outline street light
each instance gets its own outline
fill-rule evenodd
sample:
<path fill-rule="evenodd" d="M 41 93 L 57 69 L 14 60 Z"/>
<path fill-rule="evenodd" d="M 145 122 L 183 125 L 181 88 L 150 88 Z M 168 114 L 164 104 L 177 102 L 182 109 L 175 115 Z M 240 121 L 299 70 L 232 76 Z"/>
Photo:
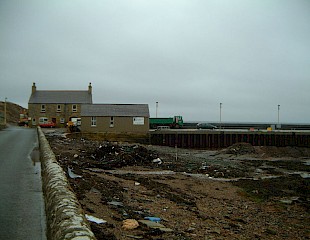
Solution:
<path fill-rule="evenodd" d="M 221 113 L 222 107 L 222 103 L 220 103 L 220 129 L 221 127 Z"/>
<path fill-rule="evenodd" d="M 158 111 L 158 102 L 156 102 L 156 117 L 157 119 Z"/>
<path fill-rule="evenodd" d="M 7 113 L 6 105 L 7 101 L 7 97 L 5 97 L 4 108 L 4 124 L 6 127 L 7 117 L 7 115 L 6 117 Z"/>
<path fill-rule="evenodd" d="M 279 124 L 280 120 L 279 122 L 280 118 L 279 120 L 280 114 L 280 105 L 278 105 L 278 126 Z"/>

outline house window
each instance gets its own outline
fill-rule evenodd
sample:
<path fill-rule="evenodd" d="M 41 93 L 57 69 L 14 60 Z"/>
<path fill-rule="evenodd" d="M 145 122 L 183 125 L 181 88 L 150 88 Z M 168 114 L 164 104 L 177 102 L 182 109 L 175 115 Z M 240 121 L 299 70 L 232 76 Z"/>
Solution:
<path fill-rule="evenodd" d="M 110 126 L 111 128 L 114 127 L 114 117 L 110 117 Z"/>
<path fill-rule="evenodd" d="M 41 106 L 41 112 L 46 112 L 46 106 L 47 105 L 43 104 Z"/>
<path fill-rule="evenodd" d="M 72 112 L 77 112 L 77 105 L 75 104 L 73 105 L 72 106 Z"/>
<path fill-rule="evenodd" d="M 63 124 L 65 123 L 65 119 L 64 118 L 60 118 L 60 123 Z"/>
<path fill-rule="evenodd" d="M 61 105 L 59 103 L 57 106 L 57 112 L 61 112 Z"/>
<path fill-rule="evenodd" d="M 97 117 L 91 117 L 91 126 L 93 127 L 97 126 L 96 121 L 97 123 L 96 118 Z"/>

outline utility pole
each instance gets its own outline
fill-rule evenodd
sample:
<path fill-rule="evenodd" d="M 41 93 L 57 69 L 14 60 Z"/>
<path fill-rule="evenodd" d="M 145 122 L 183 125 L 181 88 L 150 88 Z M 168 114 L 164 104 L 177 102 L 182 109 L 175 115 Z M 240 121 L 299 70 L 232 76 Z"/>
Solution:
<path fill-rule="evenodd" d="M 6 127 L 7 119 L 7 105 L 6 107 L 7 101 L 7 97 L 5 97 L 4 108 L 4 124 Z"/>

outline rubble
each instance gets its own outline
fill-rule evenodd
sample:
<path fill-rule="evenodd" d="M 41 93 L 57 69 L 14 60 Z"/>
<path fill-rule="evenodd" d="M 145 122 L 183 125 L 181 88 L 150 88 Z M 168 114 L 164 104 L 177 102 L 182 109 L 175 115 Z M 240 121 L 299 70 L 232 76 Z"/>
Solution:
<path fill-rule="evenodd" d="M 104 169 L 111 169 L 120 168 L 126 166 L 137 166 L 144 165 L 148 166 L 154 163 L 161 164 L 158 162 L 161 161 L 158 157 L 157 153 L 147 150 L 145 147 L 137 145 L 120 145 L 112 143 L 99 144 L 100 145 L 94 149 L 88 150 L 87 154 L 89 158 L 96 161 L 95 166 Z M 158 160 L 154 162 L 153 159 L 159 159 L 159 161 Z"/>
<path fill-rule="evenodd" d="M 264 152 L 263 148 L 258 149 L 246 144 L 235 145 L 230 148 L 217 151 L 178 149 L 178 159 L 175 158 L 175 149 L 164 147 L 74 139 L 53 135 L 50 142 L 60 164 L 65 169 L 69 169 L 82 178 L 71 178 L 67 172 L 70 183 L 76 194 L 85 212 L 89 215 L 101 216 L 107 223 L 103 224 L 91 223 L 91 227 L 98 240 L 103 239 L 119 240 L 138 239 L 161 240 L 180 239 L 188 240 L 213 239 L 305 239 L 310 236 L 307 228 L 310 224 L 309 208 L 310 204 L 310 195 L 309 178 L 303 178 L 298 174 L 290 174 L 294 172 L 310 172 L 309 159 L 306 154 L 306 150 L 297 150 L 304 153 L 301 158 L 287 159 L 270 158 L 271 154 L 270 148 L 265 151 L 268 159 L 261 157 Z M 137 221 L 139 226 L 126 229 L 125 223 Z M 161 221 L 152 221 L 154 216 Z M 277 178 L 272 178 L 275 173 Z"/>
<path fill-rule="evenodd" d="M 229 154 L 241 155 L 246 154 L 254 154 L 256 152 L 254 147 L 251 144 L 243 142 L 239 142 L 241 143 L 236 143 L 224 150 L 223 152 Z"/>

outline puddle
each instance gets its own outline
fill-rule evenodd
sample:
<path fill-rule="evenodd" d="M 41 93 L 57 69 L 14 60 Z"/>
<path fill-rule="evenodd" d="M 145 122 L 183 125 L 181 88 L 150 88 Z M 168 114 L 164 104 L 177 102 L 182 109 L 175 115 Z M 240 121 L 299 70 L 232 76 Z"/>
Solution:
<path fill-rule="evenodd" d="M 298 174 L 303 178 L 310 178 L 310 173 L 306 172 L 295 172 L 292 174 Z"/>
<path fill-rule="evenodd" d="M 31 160 L 34 167 L 35 174 L 40 174 L 41 170 L 40 153 L 39 148 L 36 143 L 33 149 L 29 155 L 29 157 Z"/>
<path fill-rule="evenodd" d="M 30 154 L 30 157 L 33 163 L 34 166 L 37 162 L 40 162 L 40 152 L 38 147 L 35 147 Z"/>
<path fill-rule="evenodd" d="M 221 181 L 226 182 L 244 180 L 258 180 L 269 179 L 278 178 L 284 175 L 281 174 L 279 175 L 267 175 L 261 174 L 260 176 L 250 177 L 228 178 L 220 178 L 212 177 L 207 174 L 188 173 L 184 172 L 180 174 L 184 175 L 202 179 L 207 179 L 217 181 Z M 177 172 L 172 171 L 168 170 L 158 171 L 141 171 L 119 170 L 107 170 L 99 169 L 87 168 L 87 170 L 92 171 L 92 172 L 118 174 L 123 175 L 127 174 L 146 175 L 173 175 L 177 173 Z M 310 178 L 310 174 L 306 172 L 284 172 L 283 170 L 283 174 L 289 175 L 290 174 L 298 174 L 303 178 Z M 256 173 L 258 174 L 261 172 L 259 171 Z"/>
<path fill-rule="evenodd" d="M 283 175 L 265 175 L 267 176 L 262 176 L 258 178 L 253 178 L 253 180 L 268 179 L 272 179 L 281 177 Z"/>
<path fill-rule="evenodd" d="M 212 177 L 207 174 L 195 174 L 189 173 L 183 172 L 185 173 L 181 173 L 184 175 L 193 177 L 203 179 L 207 179 L 217 181 L 221 181 L 225 182 L 236 181 L 243 179 L 254 179 L 252 178 L 218 178 Z"/>
<path fill-rule="evenodd" d="M 121 170 L 111 170 L 93 169 L 89 168 L 86 170 L 89 170 L 93 172 L 102 172 L 114 174 L 118 174 L 122 175 L 129 174 L 146 175 L 169 175 L 176 174 L 176 172 L 168 170 L 160 171 L 139 171 Z"/>
<path fill-rule="evenodd" d="M 305 165 L 310 166 L 310 160 L 308 160 L 304 162 Z"/>

